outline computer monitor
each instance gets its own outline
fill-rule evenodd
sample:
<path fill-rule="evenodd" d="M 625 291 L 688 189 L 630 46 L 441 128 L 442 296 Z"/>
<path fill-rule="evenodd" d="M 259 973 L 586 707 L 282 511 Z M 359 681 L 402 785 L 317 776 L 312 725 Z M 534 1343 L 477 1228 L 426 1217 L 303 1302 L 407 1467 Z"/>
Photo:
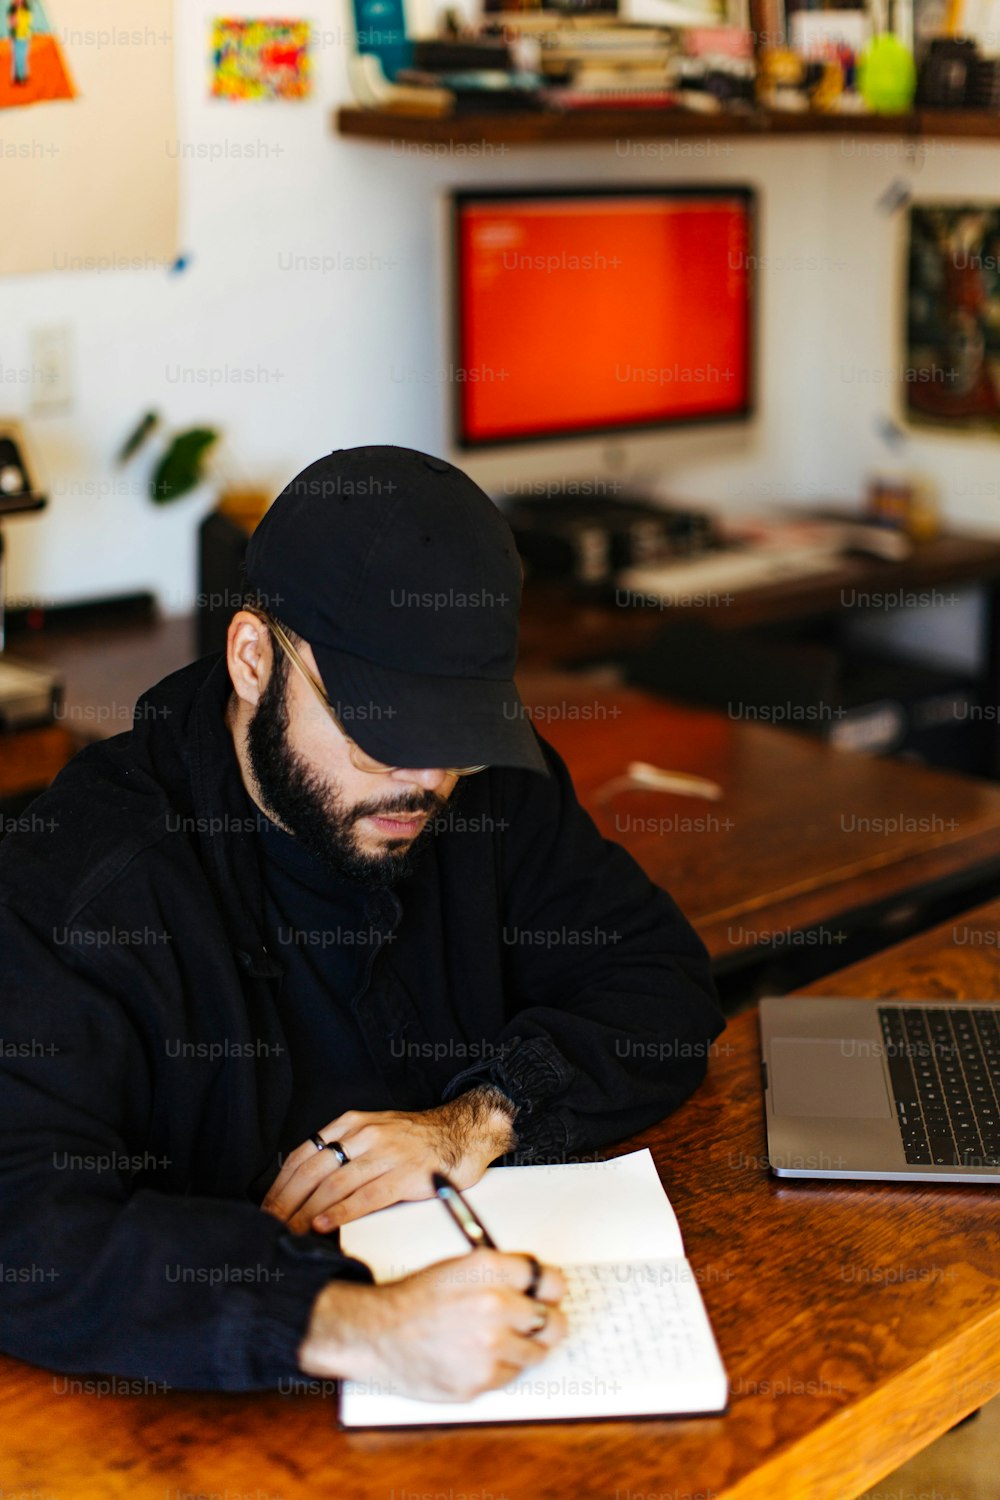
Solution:
<path fill-rule="evenodd" d="M 752 416 L 754 395 L 753 292 L 755 194 L 746 186 L 615 186 L 454 191 L 451 197 L 451 272 L 453 421 L 452 442 L 457 461 L 493 494 L 523 492 L 522 481 L 625 476 L 652 469 L 670 456 L 663 437 L 709 424 L 746 424 Z"/>

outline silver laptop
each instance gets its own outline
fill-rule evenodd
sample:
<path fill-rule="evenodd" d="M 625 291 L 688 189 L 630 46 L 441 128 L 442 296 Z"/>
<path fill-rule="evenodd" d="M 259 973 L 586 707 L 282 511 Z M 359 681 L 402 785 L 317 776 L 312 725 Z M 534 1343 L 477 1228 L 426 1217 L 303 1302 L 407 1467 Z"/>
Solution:
<path fill-rule="evenodd" d="M 769 1163 L 778 1177 L 1000 1183 L 1000 1006 L 923 1001 L 826 999 L 792 996 L 761 1000 L 759 1014 Z"/>

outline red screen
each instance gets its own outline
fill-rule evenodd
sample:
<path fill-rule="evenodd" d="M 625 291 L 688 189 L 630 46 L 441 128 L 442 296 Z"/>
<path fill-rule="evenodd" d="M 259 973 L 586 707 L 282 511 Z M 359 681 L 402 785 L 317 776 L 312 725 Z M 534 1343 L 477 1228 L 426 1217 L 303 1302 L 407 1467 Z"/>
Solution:
<path fill-rule="evenodd" d="M 460 202 L 458 220 L 458 359 L 459 441 L 468 444 L 662 424 L 746 412 L 750 396 L 750 213 L 746 194 L 725 195 L 519 198 Z"/>

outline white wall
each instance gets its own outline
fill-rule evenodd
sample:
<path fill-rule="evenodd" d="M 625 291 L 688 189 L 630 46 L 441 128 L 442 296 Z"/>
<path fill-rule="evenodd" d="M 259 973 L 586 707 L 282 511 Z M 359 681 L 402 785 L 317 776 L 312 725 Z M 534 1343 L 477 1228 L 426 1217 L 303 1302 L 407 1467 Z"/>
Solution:
<path fill-rule="evenodd" d="M 320 37 L 315 98 L 303 105 L 228 105 L 207 101 L 204 64 L 208 21 L 218 8 L 202 0 L 185 0 L 177 15 L 178 137 L 163 148 L 179 155 L 182 186 L 180 248 L 191 257 L 188 271 L 57 273 L 0 281 L 0 367 L 27 365 L 30 329 L 67 323 L 75 343 L 76 400 L 70 414 L 31 418 L 30 429 L 52 500 L 45 515 L 9 522 L 7 599 L 57 603 L 149 587 L 171 612 L 190 608 L 194 591 L 194 531 L 212 496 L 206 492 L 159 509 L 141 491 L 149 458 L 121 472 L 112 456 L 141 410 L 157 405 L 172 427 L 207 422 L 225 430 L 225 467 L 233 478 L 276 491 L 294 472 L 328 448 L 378 440 L 441 450 L 447 442 L 439 268 L 439 198 L 451 184 L 639 180 L 752 182 L 762 193 L 760 292 L 760 418 L 750 435 L 699 435 L 678 441 L 664 488 L 678 497 L 743 507 L 774 499 L 856 498 L 867 470 L 884 452 L 872 426 L 887 404 L 886 389 L 843 378 L 846 364 L 883 369 L 898 364 L 894 238 L 900 225 L 874 205 L 894 177 L 908 177 L 921 193 L 993 191 L 996 148 L 958 145 L 914 168 L 896 142 L 787 141 L 766 145 L 727 140 L 476 151 L 351 142 L 332 133 L 331 109 L 347 96 L 340 6 L 333 0 L 312 7 Z M 912 442 L 913 455 L 940 479 L 950 516 L 976 524 L 993 523 L 999 481 L 990 440 L 921 438 Z M 9 416 L 27 412 L 28 386 L 6 384 L 1 398 Z"/>
<path fill-rule="evenodd" d="M 892 456 L 876 430 L 878 418 L 900 412 L 900 381 L 885 385 L 902 361 L 903 240 L 905 213 L 887 214 L 877 203 L 889 184 L 897 181 L 918 199 L 995 199 L 1000 185 L 1000 162 L 996 145 L 935 141 L 913 151 L 903 141 L 855 141 L 833 145 L 830 160 L 830 202 L 839 210 L 834 226 L 838 246 L 849 263 L 862 271 L 832 286 L 826 348 L 815 398 L 825 437 L 824 469 L 841 494 L 858 493 L 868 469 Z M 985 435 L 941 435 L 920 428 L 910 429 L 903 456 L 906 465 L 935 479 L 950 518 L 954 523 L 1000 531 L 1000 441 Z"/>

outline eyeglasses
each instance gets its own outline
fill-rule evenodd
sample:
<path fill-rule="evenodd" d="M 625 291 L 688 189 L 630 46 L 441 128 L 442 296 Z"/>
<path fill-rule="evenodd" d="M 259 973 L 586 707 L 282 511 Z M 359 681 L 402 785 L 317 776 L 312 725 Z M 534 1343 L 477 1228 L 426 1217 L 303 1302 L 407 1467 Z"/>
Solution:
<path fill-rule="evenodd" d="M 265 623 L 292 664 L 305 679 L 329 715 L 341 735 L 348 744 L 350 759 L 355 768 L 369 774 L 388 774 L 400 768 L 383 764 L 367 754 L 348 734 L 322 686 L 306 664 L 280 624 L 265 612 L 254 610 L 255 614 Z M 445 767 L 447 774 L 459 777 L 471 776 L 488 768 L 485 764 L 463 767 Z"/>

